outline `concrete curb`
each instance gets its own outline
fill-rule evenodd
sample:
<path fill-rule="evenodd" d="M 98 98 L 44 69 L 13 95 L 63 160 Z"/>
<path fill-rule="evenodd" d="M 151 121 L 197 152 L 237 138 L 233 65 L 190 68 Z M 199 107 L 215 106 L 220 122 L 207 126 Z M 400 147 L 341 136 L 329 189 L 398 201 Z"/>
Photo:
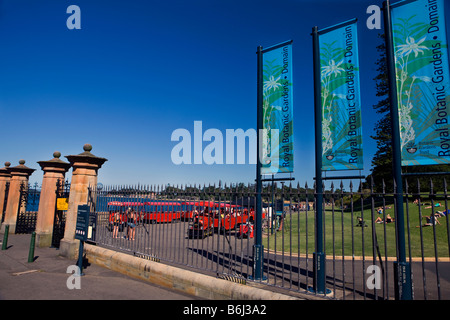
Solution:
<path fill-rule="evenodd" d="M 146 281 L 181 292 L 205 299 L 218 300 L 303 300 L 300 298 L 282 294 L 220 279 L 186 270 L 143 259 L 126 254 L 99 247 L 93 245 L 85 244 L 85 251 L 88 261 L 95 264 L 126 275 Z"/>

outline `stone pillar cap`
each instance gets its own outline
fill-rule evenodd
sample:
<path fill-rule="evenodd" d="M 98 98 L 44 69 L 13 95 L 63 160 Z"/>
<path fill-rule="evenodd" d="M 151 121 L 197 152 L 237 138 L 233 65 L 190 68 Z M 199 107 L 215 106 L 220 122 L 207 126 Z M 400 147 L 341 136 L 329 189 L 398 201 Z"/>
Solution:
<path fill-rule="evenodd" d="M 30 167 L 25 166 L 25 160 L 21 159 L 20 161 L 19 159 L 19 165 L 14 167 L 8 167 L 7 169 L 10 174 L 17 173 L 24 173 L 30 175 L 37 169 L 28 168 Z"/>
<path fill-rule="evenodd" d="M 9 168 L 11 164 L 10 162 L 6 162 L 4 163 L 5 167 L 4 168 L 0 168 L 0 175 L 3 176 L 10 176 L 10 174 L 8 168 Z"/>
<path fill-rule="evenodd" d="M 77 155 L 71 155 L 65 156 L 71 164 L 72 165 L 76 162 L 78 162 L 92 164 L 98 165 L 99 169 L 103 164 L 104 162 L 109 161 L 105 158 L 97 157 L 90 152 L 92 149 L 92 145 L 86 143 L 83 147 L 84 152 L 81 153 Z"/>
<path fill-rule="evenodd" d="M 46 161 L 40 161 L 36 162 L 41 166 L 42 171 L 43 170 L 49 167 L 57 168 L 61 168 L 65 170 L 66 171 L 68 171 L 71 165 L 71 164 L 61 160 L 62 159 L 58 159 L 61 157 L 61 153 L 57 151 L 56 150 L 53 154 L 53 159 Z"/>

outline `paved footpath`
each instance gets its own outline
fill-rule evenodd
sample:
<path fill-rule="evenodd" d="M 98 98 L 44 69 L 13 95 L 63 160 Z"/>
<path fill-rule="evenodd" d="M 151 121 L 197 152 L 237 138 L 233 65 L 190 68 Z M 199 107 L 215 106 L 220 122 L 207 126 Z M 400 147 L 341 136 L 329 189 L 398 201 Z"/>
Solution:
<path fill-rule="evenodd" d="M 84 274 L 80 279 L 80 289 L 69 289 L 67 284 L 69 278 L 74 279 L 72 272 L 67 273 L 68 266 L 77 264 L 75 260 L 68 259 L 59 255 L 58 249 L 52 248 L 35 248 L 33 263 L 28 262 L 31 234 L 20 235 L 10 234 L 8 238 L 6 250 L 0 250 L 0 300 L 137 300 L 198 300 L 198 298 L 157 286 L 150 283 L 138 280 L 93 264 L 86 267 Z M 0 243 L 3 242 L 3 234 L 0 234 Z M 69 281 L 72 286 L 76 284 L 75 280 Z"/>

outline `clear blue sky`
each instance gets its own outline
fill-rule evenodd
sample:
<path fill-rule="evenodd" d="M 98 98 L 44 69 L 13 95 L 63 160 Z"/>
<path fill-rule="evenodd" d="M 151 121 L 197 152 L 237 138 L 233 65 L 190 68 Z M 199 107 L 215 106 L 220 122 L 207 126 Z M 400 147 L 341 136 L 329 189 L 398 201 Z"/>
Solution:
<path fill-rule="evenodd" d="M 99 172 L 99 182 L 106 184 L 171 184 L 228 182 L 254 182 L 256 165 L 174 165 L 171 160 L 171 150 L 177 143 L 170 140 L 174 129 L 185 128 L 193 133 L 194 121 L 202 121 L 203 129 L 216 128 L 225 133 L 225 129 L 256 128 L 256 48 L 260 45 L 266 47 L 288 40 L 293 39 L 295 172 L 296 182 L 312 184 L 314 173 L 314 141 L 312 43 L 310 34 L 313 26 L 323 28 L 357 17 L 358 21 L 363 119 L 365 174 L 369 173 L 376 143 L 370 138 L 377 116 L 371 108 L 377 101 L 374 81 L 380 30 L 369 30 L 366 26 L 366 8 L 372 4 L 382 6 L 381 0 L 304 0 L 175 0 L 159 1 L 145 0 L 115 1 L 93 0 L 0 0 L 0 165 L 9 160 L 15 167 L 20 159 L 25 159 L 28 166 L 37 169 L 30 181 L 41 183 L 42 173 L 37 161 L 52 159 L 53 151 L 60 151 L 63 156 L 81 153 L 85 142 L 93 145 L 92 154 L 109 159 Z M 68 30 L 66 8 L 73 3 L 81 8 L 81 30 Z"/>

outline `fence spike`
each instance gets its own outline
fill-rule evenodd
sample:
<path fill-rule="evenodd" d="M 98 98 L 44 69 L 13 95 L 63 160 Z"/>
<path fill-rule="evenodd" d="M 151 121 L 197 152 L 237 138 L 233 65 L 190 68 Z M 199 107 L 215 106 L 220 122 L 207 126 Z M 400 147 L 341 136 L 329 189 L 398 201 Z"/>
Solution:
<path fill-rule="evenodd" d="M 297 198 L 298 200 L 296 201 L 300 201 L 300 186 L 298 181 L 297 184 L 297 194 L 296 192 Z"/>

